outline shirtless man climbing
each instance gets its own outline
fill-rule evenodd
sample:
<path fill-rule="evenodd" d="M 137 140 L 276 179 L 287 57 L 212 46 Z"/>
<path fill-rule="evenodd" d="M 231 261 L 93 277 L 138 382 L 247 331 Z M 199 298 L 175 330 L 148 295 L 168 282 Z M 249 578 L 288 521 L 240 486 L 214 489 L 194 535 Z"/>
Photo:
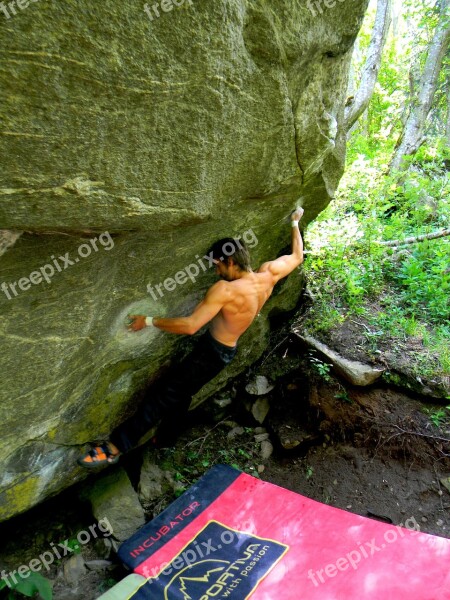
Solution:
<path fill-rule="evenodd" d="M 210 321 L 210 327 L 199 339 L 193 352 L 179 364 L 174 367 L 151 388 L 151 395 L 146 399 L 133 416 L 114 430 L 107 442 L 92 449 L 77 460 L 80 465 L 89 469 L 116 463 L 121 455 L 138 445 L 140 439 L 164 417 L 169 416 L 174 420 L 186 414 L 192 398 L 203 386 L 220 372 L 235 356 L 239 337 L 246 331 L 270 296 L 276 283 L 288 275 L 303 262 L 303 246 L 298 224 L 303 215 L 303 208 L 298 208 L 291 214 L 292 234 L 292 253 L 263 264 L 256 272 L 251 269 L 249 253 L 243 241 L 232 238 L 224 238 L 213 244 L 209 251 L 221 280 L 212 286 L 190 316 L 174 318 L 151 317 L 143 315 L 131 315 L 130 331 L 138 331 L 146 327 L 154 327 L 170 333 L 193 335 Z M 231 246 L 234 252 L 223 251 Z"/>

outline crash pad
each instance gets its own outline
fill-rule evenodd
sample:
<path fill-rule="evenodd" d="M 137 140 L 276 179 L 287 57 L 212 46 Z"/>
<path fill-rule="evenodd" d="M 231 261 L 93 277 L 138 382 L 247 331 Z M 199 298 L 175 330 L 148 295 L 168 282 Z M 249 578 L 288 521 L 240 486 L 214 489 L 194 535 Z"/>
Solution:
<path fill-rule="evenodd" d="M 223 465 L 211 469 L 162 513 L 143 527 L 119 548 L 119 556 L 126 566 L 145 579 L 140 588 L 124 598 L 135 600 L 224 600 L 242 600 L 250 597 L 254 600 L 385 600 L 450 600 L 450 540 L 422 533 L 414 516 L 407 517 L 403 526 L 390 525 L 323 504 Z"/>

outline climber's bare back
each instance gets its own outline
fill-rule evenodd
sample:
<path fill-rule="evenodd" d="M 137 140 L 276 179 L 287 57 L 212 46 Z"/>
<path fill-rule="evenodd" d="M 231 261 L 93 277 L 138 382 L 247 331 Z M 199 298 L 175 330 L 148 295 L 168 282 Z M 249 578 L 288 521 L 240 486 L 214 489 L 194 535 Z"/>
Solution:
<path fill-rule="evenodd" d="M 246 276 L 234 281 L 222 281 L 215 284 L 219 289 L 223 297 L 224 304 L 221 310 L 212 320 L 210 326 L 210 331 L 214 338 L 227 346 L 235 346 L 239 338 L 251 324 L 271 294 L 275 284 L 273 275 L 268 271 L 262 272 L 250 272 Z"/>
<path fill-rule="evenodd" d="M 223 305 L 221 309 L 211 321 L 210 331 L 214 338 L 225 345 L 235 346 L 239 338 L 251 324 L 271 294 L 276 283 L 295 269 L 300 263 L 291 255 L 286 255 L 275 260 L 265 263 L 255 272 L 251 271 L 239 279 L 232 281 L 221 281 L 212 286 L 211 291 L 217 287 L 218 297 L 222 299 Z M 205 300 L 209 297 L 207 293 Z"/>

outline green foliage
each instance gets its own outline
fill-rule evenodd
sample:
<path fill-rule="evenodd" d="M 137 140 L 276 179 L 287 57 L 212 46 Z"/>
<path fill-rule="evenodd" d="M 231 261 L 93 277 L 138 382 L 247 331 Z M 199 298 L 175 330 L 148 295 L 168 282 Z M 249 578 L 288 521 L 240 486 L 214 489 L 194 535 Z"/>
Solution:
<path fill-rule="evenodd" d="M 410 313 L 414 316 L 427 312 L 428 322 L 439 323 L 449 319 L 450 315 L 449 297 L 450 287 L 450 274 L 446 273 L 449 262 L 450 248 L 439 248 L 432 254 L 425 244 L 412 252 L 401 265 L 396 279 L 400 289 L 400 301 L 409 308 Z"/>
<path fill-rule="evenodd" d="M 227 464 L 235 468 L 259 478 L 257 467 L 260 462 L 260 444 L 254 440 L 254 430 L 249 427 L 245 427 L 242 434 L 230 439 L 226 436 L 230 428 L 226 425 L 222 428 L 213 428 L 203 436 L 189 443 L 188 448 L 181 454 L 172 448 L 164 450 L 167 468 L 176 467 L 175 479 L 179 484 L 175 495 L 179 496 L 210 468 L 217 464 Z M 210 435 L 214 429 L 215 436 Z M 218 438 L 220 440 L 218 449 Z"/>
<path fill-rule="evenodd" d="M 309 361 L 312 369 L 326 381 L 329 382 L 331 379 L 330 375 L 331 365 L 322 361 L 311 353 L 310 353 L 309 357 Z"/>
<path fill-rule="evenodd" d="M 425 346 L 439 355 L 440 366 L 436 370 L 449 374 L 450 357 L 448 348 L 450 312 L 450 236 L 408 244 L 401 244 L 405 238 L 418 236 L 447 228 L 450 221 L 450 178 L 448 170 L 449 149 L 439 140 L 425 146 L 410 160 L 411 166 L 401 182 L 385 174 L 386 156 L 381 149 L 378 156 L 368 149 L 369 155 L 355 154 L 355 145 L 361 151 L 367 143 L 361 141 L 361 136 L 353 136 L 350 145 L 351 161 L 343 178 L 334 203 L 309 228 L 307 237 L 309 256 L 305 264 L 309 288 L 315 301 L 311 314 L 312 330 L 328 330 L 349 318 L 362 315 L 374 326 L 365 335 L 373 352 L 377 351 L 378 340 L 386 336 L 397 337 L 403 335 L 421 337 Z M 400 240 L 394 249 L 378 242 Z M 429 365 L 422 364 L 429 375 Z"/>
<path fill-rule="evenodd" d="M 25 578 L 15 574 L 17 580 L 17 584 L 8 579 L 10 586 L 10 590 L 7 596 L 7 600 L 15 600 L 21 597 L 38 598 L 42 600 L 52 600 L 53 594 L 51 585 L 48 579 L 47 579 L 39 573 L 33 572 L 29 572 L 29 575 Z M 6 580 L 0 580 L 0 590 L 5 589 L 9 587 L 5 581 Z"/>
<path fill-rule="evenodd" d="M 338 399 L 342 400 L 344 402 L 351 404 L 353 403 L 352 399 L 349 397 L 347 392 L 345 391 L 341 392 L 340 392 L 335 395 L 335 398 Z"/>
<path fill-rule="evenodd" d="M 352 140 L 352 147 L 349 153 L 349 164 L 352 164 L 354 155 L 360 153 L 369 158 L 379 157 L 383 154 L 386 161 L 390 158 L 399 136 L 411 102 L 417 98 L 419 80 L 427 57 L 429 46 L 439 19 L 439 2 L 426 0 L 419 3 L 414 0 L 405 0 L 394 7 L 396 26 L 391 28 L 384 50 L 376 85 L 369 107 L 364 116 L 360 118 L 356 136 L 358 141 Z M 448 107 L 447 87 L 450 74 L 450 56 L 447 52 L 440 72 L 438 84 L 428 125 L 428 132 L 434 137 L 445 136 L 445 124 Z M 370 42 L 375 16 L 375 3 L 372 2 L 356 44 L 360 50 L 353 55 L 354 81 L 359 82 Z"/>
<path fill-rule="evenodd" d="M 80 544 L 77 538 L 76 537 L 68 539 L 67 547 L 71 549 L 74 554 L 80 554 L 81 552 Z"/>
<path fill-rule="evenodd" d="M 450 421 L 450 406 L 443 408 L 435 409 L 423 408 L 424 412 L 428 415 L 432 423 L 438 428 L 439 428 L 443 425 L 448 421 Z"/>
<path fill-rule="evenodd" d="M 103 594 L 104 593 L 113 587 L 118 583 L 115 579 L 114 579 L 110 577 L 100 583 L 98 587 L 99 593 L 99 594 Z"/>

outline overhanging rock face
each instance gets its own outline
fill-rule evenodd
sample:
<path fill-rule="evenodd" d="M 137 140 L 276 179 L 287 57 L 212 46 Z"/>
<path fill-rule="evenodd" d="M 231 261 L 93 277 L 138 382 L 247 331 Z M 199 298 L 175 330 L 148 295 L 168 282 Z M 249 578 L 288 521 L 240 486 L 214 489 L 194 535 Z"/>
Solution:
<path fill-rule="evenodd" d="M 123 320 L 130 311 L 172 317 L 191 309 L 214 280 L 213 272 L 199 262 L 210 242 L 225 235 L 242 235 L 249 243 L 255 264 L 273 258 L 289 243 L 290 231 L 284 220 L 300 197 L 309 222 L 329 203 L 344 168 L 345 139 L 341 126 L 351 52 L 368 0 L 346 0 L 329 9 L 318 0 L 313 13 L 301 0 L 192 0 L 150 19 L 141 2 L 70 0 L 61 3 L 39 0 L 0 17 L 0 137 L 2 165 L 0 176 L 0 229 L 5 230 L 0 261 L 0 316 L 1 356 L 0 521 L 21 512 L 83 477 L 73 461 L 83 443 L 106 436 L 133 407 L 133 394 L 162 369 L 175 351 L 187 352 L 192 341 L 159 332 L 126 333 Z M 260 355 L 267 339 L 269 312 L 294 307 L 301 282 L 297 273 L 279 286 L 266 308 L 241 340 L 238 359 L 196 398 L 197 403 Z M 187 273 L 178 282 L 160 285 L 179 271 Z"/>

